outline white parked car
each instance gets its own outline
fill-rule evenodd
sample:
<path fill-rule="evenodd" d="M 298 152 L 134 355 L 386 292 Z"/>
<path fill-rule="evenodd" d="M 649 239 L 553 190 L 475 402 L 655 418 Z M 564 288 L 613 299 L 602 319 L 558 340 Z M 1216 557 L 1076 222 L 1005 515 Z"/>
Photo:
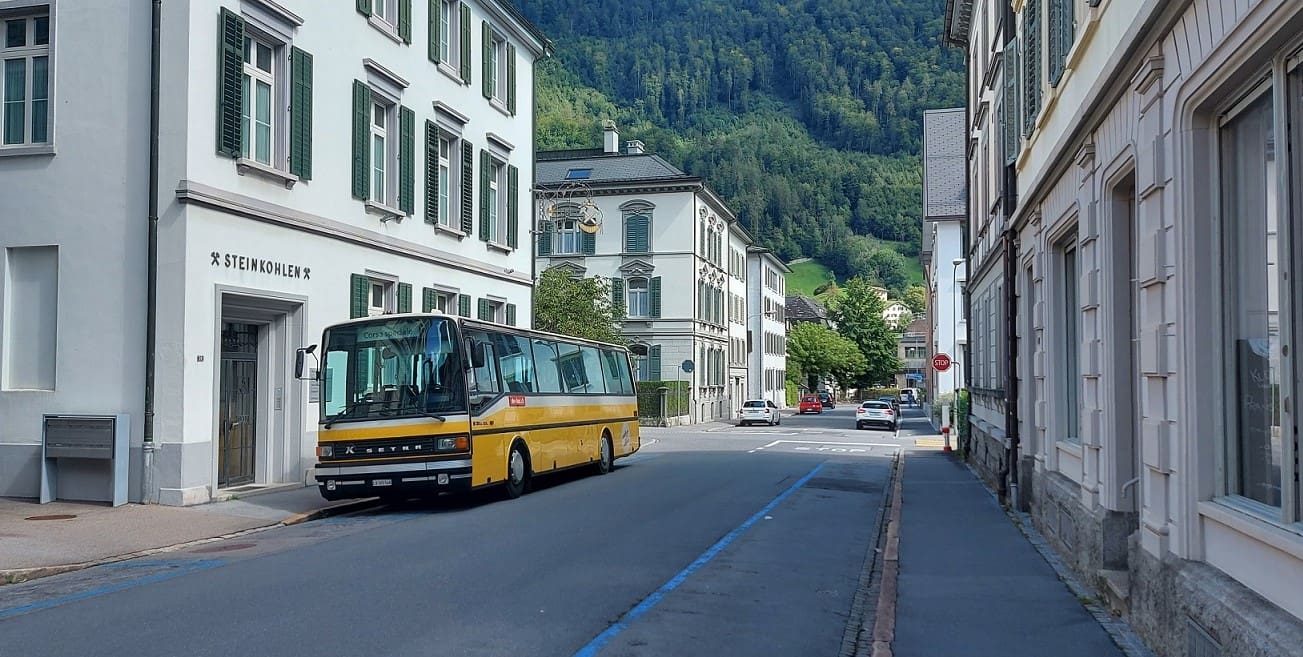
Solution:
<path fill-rule="evenodd" d="M 856 410 L 856 429 L 862 429 L 867 425 L 885 425 L 890 431 L 895 431 L 898 426 L 898 418 L 890 402 L 878 400 L 870 400 L 862 403 Z"/>
<path fill-rule="evenodd" d="M 739 412 L 739 426 L 762 422 L 772 426 L 781 424 L 781 415 L 777 406 L 771 401 L 758 399 L 744 401 Z"/>

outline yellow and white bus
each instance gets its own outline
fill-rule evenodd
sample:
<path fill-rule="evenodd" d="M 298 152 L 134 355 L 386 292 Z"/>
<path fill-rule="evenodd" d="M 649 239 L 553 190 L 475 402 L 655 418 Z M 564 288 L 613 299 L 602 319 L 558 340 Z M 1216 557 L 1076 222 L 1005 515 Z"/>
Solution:
<path fill-rule="evenodd" d="M 623 347 L 434 313 L 390 315 L 353 320 L 328 327 L 323 333 L 318 368 L 320 419 L 315 476 L 321 494 L 328 500 L 375 496 L 401 498 L 502 485 L 510 498 L 521 496 L 533 475 L 586 466 L 602 474 L 611 471 L 615 459 L 633 454 L 640 446 L 635 388 L 627 350 Z M 301 351 L 314 354 L 316 346 Z M 303 354 L 295 367 L 302 369 Z"/>

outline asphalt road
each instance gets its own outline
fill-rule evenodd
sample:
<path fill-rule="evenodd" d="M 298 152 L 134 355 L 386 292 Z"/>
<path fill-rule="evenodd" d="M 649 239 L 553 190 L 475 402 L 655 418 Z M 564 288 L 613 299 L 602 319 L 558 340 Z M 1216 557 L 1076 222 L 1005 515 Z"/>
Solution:
<path fill-rule="evenodd" d="M 480 495 L 383 509 L 291 527 L 0 589 L 0 655 L 189 655 L 837 655 L 842 648 L 860 576 L 874 542 L 892 455 L 925 426 L 917 410 L 899 433 L 854 430 L 853 406 L 818 415 L 786 417 L 778 427 L 740 428 L 723 424 L 644 432 L 644 450 L 619 462 L 611 475 L 567 474 L 538 480 L 535 491 L 513 502 Z"/>

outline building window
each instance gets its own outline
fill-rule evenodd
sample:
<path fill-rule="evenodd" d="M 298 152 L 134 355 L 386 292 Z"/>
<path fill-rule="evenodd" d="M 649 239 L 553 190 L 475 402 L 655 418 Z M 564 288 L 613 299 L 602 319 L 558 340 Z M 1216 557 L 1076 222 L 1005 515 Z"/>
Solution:
<path fill-rule="evenodd" d="M 438 61 L 456 64 L 453 58 L 456 51 L 454 40 L 458 13 L 455 0 L 441 0 L 440 7 L 438 43 Z"/>
<path fill-rule="evenodd" d="M 369 288 L 369 300 L 367 310 L 367 316 L 376 316 L 394 312 L 394 291 L 395 287 L 392 282 L 372 279 Z"/>
<path fill-rule="evenodd" d="M 1223 251 L 1225 280 L 1227 355 L 1229 398 L 1226 407 L 1231 435 L 1227 445 L 1227 491 L 1274 508 L 1282 508 L 1282 479 L 1287 468 L 1285 442 L 1296 434 L 1282 426 L 1281 387 L 1287 375 L 1282 358 L 1281 313 L 1289 309 L 1282 282 L 1289 261 L 1281 256 L 1288 253 L 1287 217 L 1276 190 L 1283 171 L 1277 155 L 1284 152 L 1274 134 L 1273 92 L 1270 88 L 1223 118 L 1219 133 L 1220 141 Z M 1291 122 L 1299 121 L 1299 102 L 1293 103 Z M 1301 76 L 1296 72 L 1290 81 L 1297 86 Z"/>
<path fill-rule="evenodd" d="M 554 251 L 558 254 L 576 254 L 580 252 L 581 246 L 581 233 L 578 222 L 575 218 L 566 218 L 557 222 L 556 227 L 555 246 Z"/>
<path fill-rule="evenodd" d="M 47 9 L 38 14 L 13 15 L 3 18 L 3 39 L 0 43 L 0 59 L 3 63 L 3 69 L 0 73 L 0 100 L 3 104 L 3 136 L 0 147 L 49 143 L 49 62 L 51 50 L 50 16 Z"/>
<path fill-rule="evenodd" d="M 386 141 L 390 132 L 389 109 L 386 105 L 379 103 L 372 103 L 372 119 L 370 131 L 371 137 L 372 184 L 372 199 L 392 206 L 388 201 L 388 173 L 394 169 L 388 165 L 392 149 L 387 149 Z"/>
<path fill-rule="evenodd" d="M 492 35 L 488 52 L 490 56 L 489 63 L 486 67 L 486 71 L 489 77 L 488 82 L 488 88 L 492 90 L 492 97 L 496 100 L 505 102 L 507 85 L 507 41 L 495 32 Z"/>
<path fill-rule="evenodd" d="M 650 317 L 650 304 L 648 278 L 632 278 L 627 280 L 627 316 L 631 318 Z"/>
<path fill-rule="evenodd" d="M 1060 244 L 1060 276 L 1062 284 L 1062 302 L 1060 317 L 1061 326 L 1059 348 L 1064 366 L 1061 374 L 1063 422 L 1062 440 L 1075 444 L 1080 444 L 1079 416 L 1080 390 L 1080 307 L 1078 289 L 1079 275 L 1075 231 L 1072 236 Z"/>
<path fill-rule="evenodd" d="M 241 134 L 241 155 L 271 167 L 275 145 L 273 99 L 276 86 L 275 48 L 270 44 L 246 35 L 244 47 L 244 61 L 242 82 L 243 100 Z"/>
<path fill-rule="evenodd" d="M 490 231 L 489 236 L 489 241 L 496 242 L 503 242 L 502 237 L 505 233 L 505 228 L 501 225 L 505 217 L 505 211 L 500 207 L 503 201 L 504 195 L 499 192 L 506 187 L 503 178 L 505 169 L 500 162 L 495 159 L 490 159 L 489 166 L 488 182 L 486 194 L 488 218 Z"/>
<path fill-rule="evenodd" d="M 453 179 L 452 155 L 453 151 L 453 140 L 445 135 L 440 135 L 438 141 L 439 145 L 438 164 L 438 224 L 449 228 L 453 224 L 451 197 L 451 190 Z"/>

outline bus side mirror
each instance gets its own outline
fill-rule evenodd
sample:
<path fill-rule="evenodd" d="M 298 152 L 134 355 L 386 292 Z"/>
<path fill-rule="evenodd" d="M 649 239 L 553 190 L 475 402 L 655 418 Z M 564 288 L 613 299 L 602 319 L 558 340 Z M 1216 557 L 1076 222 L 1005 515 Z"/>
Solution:
<path fill-rule="evenodd" d="M 483 345 L 468 339 L 466 342 L 466 349 L 469 356 L 469 361 L 471 369 L 478 369 L 485 366 L 485 358 Z"/>
<path fill-rule="evenodd" d="M 315 378 L 304 376 L 305 363 L 307 355 L 314 355 L 314 360 L 316 360 L 314 353 L 317 345 L 311 345 L 305 348 L 300 348 L 296 350 L 295 365 L 295 378 L 301 380 Z"/>

